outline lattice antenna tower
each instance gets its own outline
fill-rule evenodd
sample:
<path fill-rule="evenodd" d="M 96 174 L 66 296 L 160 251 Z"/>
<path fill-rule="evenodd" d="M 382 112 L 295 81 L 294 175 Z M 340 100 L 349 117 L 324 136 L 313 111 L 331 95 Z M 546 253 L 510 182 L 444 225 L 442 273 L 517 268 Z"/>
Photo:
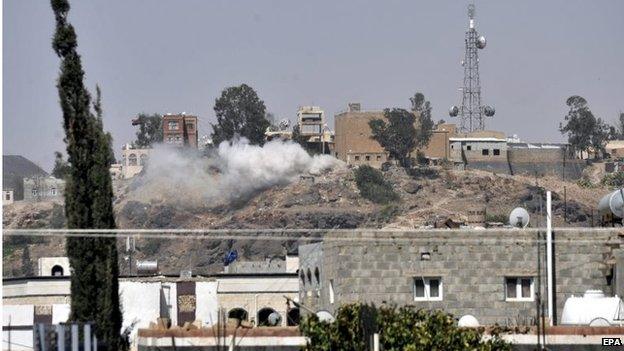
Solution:
<path fill-rule="evenodd" d="M 462 102 L 461 107 L 452 106 L 449 111 L 450 117 L 460 117 L 459 131 L 464 132 L 471 132 L 485 129 L 485 117 L 491 117 L 495 115 L 495 110 L 492 106 L 482 105 L 481 98 L 481 90 L 479 72 L 479 65 L 478 50 L 486 48 L 486 38 L 478 33 L 475 27 L 475 5 L 471 3 L 468 7 L 469 26 L 466 32 L 465 43 L 465 56 L 461 63 L 464 68 L 464 77 L 462 90 Z"/>

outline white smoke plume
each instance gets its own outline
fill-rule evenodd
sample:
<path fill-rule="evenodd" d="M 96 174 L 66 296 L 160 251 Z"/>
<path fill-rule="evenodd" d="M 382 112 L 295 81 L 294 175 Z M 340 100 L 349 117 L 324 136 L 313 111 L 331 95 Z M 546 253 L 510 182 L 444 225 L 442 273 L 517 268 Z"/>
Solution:
<path fill-rule="evenodd" d="M 338 167 L 344 167 L 344 163 L 329 155 L 310 156 L 301 146 L 290 141 L 270 141 L 263 146 L 251 145 L 245 138 L 229 143 L 224 141 L 208 157 L 200 155 L 197 151 L 168 147 L 164 145 L 158 145 L 151 151 L 147 165 L 142 175 L 138 176 L 132 185 L 134 197 L 138 200 L 147 201 L 163 201 L 173 205 L 196 207 L 210 207 L 229 204 L 234 201 L 247 199 L 257 192 L 274 186 L 283 185 L 296 181 L 303 174 L 316 174 Z"/>

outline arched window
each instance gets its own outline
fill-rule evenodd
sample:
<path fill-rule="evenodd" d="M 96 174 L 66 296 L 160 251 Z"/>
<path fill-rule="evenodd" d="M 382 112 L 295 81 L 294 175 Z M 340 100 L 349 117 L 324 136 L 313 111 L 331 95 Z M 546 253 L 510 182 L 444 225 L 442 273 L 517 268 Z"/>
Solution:
<path fill-rule="evenodd" d="M 257 318 L 258 322 L 257 326 L 279 326 L 281 323 L 281 315 L 271 308 L 266 307 L 259 310 Z"/>
<path fill-rule="evenodd" d="M 248 320 L 248 313 L 245 309 L 241 308 L 233 308 L 235 309 L 231 309 L 228 313 L 228 318 L 231 319 L 237 319 L 241 321 L 244 321 Z"/>
<path fill-rule="evenodd" d="M 300 312 L 299 308 L 293 308 L 288 311 L 287 318 L 287 326 L 298 326 L 300 322 Z"/>
<path fill-rule="evenodd" d="M 140 165 L 144 166 L 146 164 L 148 157 L 146 154 L 141 154 L 140 157 Z"/>
<path fill-rule="evenodd" d="M 60 265 L 56 265 L 52 267 L 51 271 L 51 275 L 54 276 L 62 276 L 64 275 L 64 271 L 62 267 Z"/>
<path fill-rule="evenodd" d="M 314 274 L 316 281 L 317 284 L 320 284 L 320 273 L 318 267 L 316 267 L 314 273 Z"/>
<path fill-rule="evenodd" d="M 300 273 L 300 278 L 303 286 L 305 286 L 305 274 L 303 270 Z"/>
<path fill-rule="evenodd" d="M 312 283 L 312 274 L 310 269 L 308 267 L 307 274 L 308 282 L 311 283 Z"/>
<path fill-rule="evenodd" d="M 138 162 L 136 154 L 130 154 L 128 157 L 128 165 L 131 166 L 136 166 Z"/>

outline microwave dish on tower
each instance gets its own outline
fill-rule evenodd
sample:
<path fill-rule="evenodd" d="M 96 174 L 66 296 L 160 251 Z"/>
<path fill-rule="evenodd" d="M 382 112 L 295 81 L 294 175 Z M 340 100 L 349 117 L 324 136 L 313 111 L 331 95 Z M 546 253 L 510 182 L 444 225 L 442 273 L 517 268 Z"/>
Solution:
<path fill-rule="evenodd" d="M 459 130 L 462 132 L 471 132 L 485 129 L 485 117 L 491 117 L 495 115 L 495 110 L 492 106 L 482 105 L 481 96 L 481 90 L 479 72 L 479 65 L 478 50 L 486 48 L 487 40 L 483 35 L 479 35 L 475 27 L 475 15 L 476 11 L 474 3 L 468 6 L 469 27 L 466 32 L 465 43 L 465 57 L 461 62 L 464 69 L 464 77 L 462 90 L 462 102 L 461 107 L 456 106 L 452 106 L 449 111 L 450 117 L 460 117 Z"/>

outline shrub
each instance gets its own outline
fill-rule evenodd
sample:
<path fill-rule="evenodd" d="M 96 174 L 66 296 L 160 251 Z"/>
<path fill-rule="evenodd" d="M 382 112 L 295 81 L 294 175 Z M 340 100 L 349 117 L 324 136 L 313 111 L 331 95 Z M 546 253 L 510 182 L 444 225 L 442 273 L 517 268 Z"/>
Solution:
<path fill-rule="evenodd" d="M 606 175 L 602 178 L 601 183 L 609 187 L 618 188 L 624 187 L 624 172 L 620 171 L 616 172 L 614 172 Z"/>
<path fill-rule="evenodd" d="M 594 185 L 589 178 L 590 177 L 584 176 L 582 178 L 577 181 L 577 185 L 582 188 L 593 188 L 594 186 Z"/>
<path fill-rule="evenodd" d="M 511 350 L 511 345 L 500 338 L 497 333 L 492 333 L 491 337 L 484 341 L 482 333 L 483 329 L 458 327 L 453 316 L 442 311 L 434 311 L 418 309 L 413 306 L 397 307 L 377 307 L 373 305 L 355 304 L 347 304 L 337 309 L 335 321 L 330 323 L 319 321 L 315 314 L 305 318 L 299 327 L 308 340 L 305 350 L 310 351 L 339 350 L 366 350 L 372 333 L 379 333 L 381 350 L 408 350 L 412 351 L 429 350 L 497 350 L 504 351 Z"/>
<path fill-rule="evenodd" d="M 382 204 L 386 204 L 392 201 L 395 201 L 399 199 L 398 194 L 393 190 L 391 185 L 384 179 L 383 173 L 367 165 L 363 165 L 355 170 L 355 177 L 356 183 L 360 192 L 363 197 L 375 203 Z"/>

